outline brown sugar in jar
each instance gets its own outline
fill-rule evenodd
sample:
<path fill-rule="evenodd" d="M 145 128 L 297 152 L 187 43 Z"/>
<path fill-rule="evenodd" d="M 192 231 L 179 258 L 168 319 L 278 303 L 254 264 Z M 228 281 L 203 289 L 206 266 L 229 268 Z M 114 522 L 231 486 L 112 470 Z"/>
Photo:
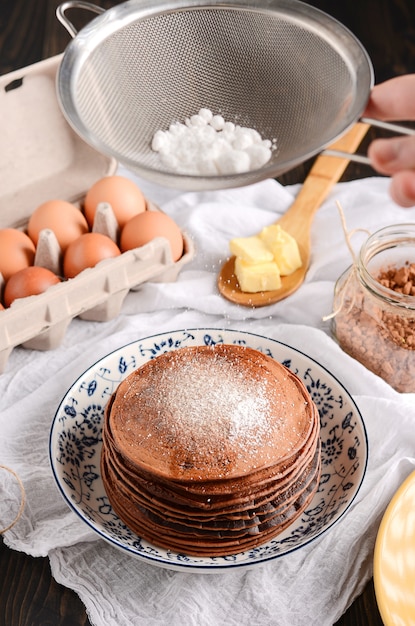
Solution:
<path fill-rule="evenodd" d="M 371 235 L 363 245 L 356 261 L 338 280 L 335 287 L 333 309 L 335 313 L 333 320 L 333 332 L 342 349 L 374 373 L 381 377 L 399 392 L 415 392 L 415 224 L 404 224 L 386 227 Z"/>

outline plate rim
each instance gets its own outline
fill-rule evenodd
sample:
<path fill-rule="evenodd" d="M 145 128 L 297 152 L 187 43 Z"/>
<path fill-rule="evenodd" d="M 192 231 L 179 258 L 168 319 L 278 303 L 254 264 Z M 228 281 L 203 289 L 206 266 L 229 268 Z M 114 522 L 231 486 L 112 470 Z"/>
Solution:
<path fill-rule="evenodd" d="M 233 569 L 248 568 L 266 563 L 293 553 L 322 537 L 327 531 L 335 526 L 345 515 L 355 500 L 361 489 L 367 470 L 369 455 L 369 442 L 366 426 L 360 410 L 351 394 L 339 379 L 323 365 L 303 351 L 280 340 L 259 333 L 231 328 L 224 328 L 208 326 L 199 326 L 188 328 L 178 328 L 140 337 L 126 343 L 112 350 L 89 365 L 72 383 L 59 402 L 51 423 L 48 443 L 49 461 L 54 480 L 62 497 L 71 510 L 95 533 L 102 539 L 119 550 L 148 563 L 162 568 L 179 571 L 190 570 L 197 571 L 201 573 L 216 573 Z M 356 414 L 359 419 L 364 439 L 366 453 L 360 481 L 353 496 L 339 516 L 325 527 L 320 533 L 309 538 L 299 545 L 292 547 L 285 552 L 264 557 L 260 561 L 228 562 L 221 564 L 188 563 L 184 560 L 179 563 L 162 561 L 151 554 L 142 554 L 135 551 L 128 545 L 121 545 L 113 538 L 109 536 L 92 524 L 76 507 L 68 498 L 57 476 L 52 453 L 52 442 L 55 426 L 62 406 L 69 393 L 86 374 L 104 360 L 134 344 L 166 335 L 180 333 L 193 333 L 202 331 L 229 334 L 241 334 L 271 342 L 300 354 L 321 369 L 339 385 L 351 403 Z M 146 543 L 160 549 L 154 544 Z M 216 557 L 210 557 L 213 562 Z"/>
<path fill-rule="evenodd" d="M 389 528 L 391 520 L 405 492 L 415 484 L 415 468 L 408 475 L 400 484 L 392 496 L 383 514 L 376 536 L 373 558 L 373 576 L 375 595 L 379 610 L 382 620 L 386 626 L 393 626 L 394 622 L 390 620 L 390 612 L 386 602 L 384 600 L 383 586 L 381 582 L 382 577 L 380 572 L 381 566 L 381 555 Z"/>

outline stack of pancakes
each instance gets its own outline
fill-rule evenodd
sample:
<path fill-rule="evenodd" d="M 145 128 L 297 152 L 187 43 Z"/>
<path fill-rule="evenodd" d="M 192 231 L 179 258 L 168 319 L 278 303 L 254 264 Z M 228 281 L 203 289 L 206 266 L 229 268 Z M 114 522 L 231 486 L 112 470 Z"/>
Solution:
<path fill-rule="evenodd" d="M 320 478 L 320 432 L 318 412 L 302 382 L 289 369 L 262 353 L 247 347 L 223 344 L 182 348 L 156 357 L 128 376 L 120 385 L 107 406 L 104 425 L 101 470 L 106 493 L 115 511 L 129 528 L 153 544 L 190 555 L 225 556 L 255 547 L 273 538 L 294 521 L 306 508 L 315 494 Z"/>

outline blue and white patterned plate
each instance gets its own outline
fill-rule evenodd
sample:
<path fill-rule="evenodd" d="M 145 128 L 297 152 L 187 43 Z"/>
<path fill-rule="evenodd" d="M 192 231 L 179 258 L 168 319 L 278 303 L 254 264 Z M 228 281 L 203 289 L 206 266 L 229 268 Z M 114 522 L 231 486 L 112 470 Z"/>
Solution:
<path fill-rule="evenodd" d="M 51 427 L 49 452 L 52 469 L 58 486 L 68 505 L 101 537 L 122 550 L 147 562 L 170 569 L 214 572 L 228 568 L 249 567 L 287 554 L 305 545 L 325 532 L 346 513 L 359 490 L 366 470 L 368 450 L 366 430 L 358 408 L 341 383 L 323 367 L 303 353 L 278 341 L 247 332 L 207 328 L 176 331 L 148 337 L 129 344 L 111 353 L 90 367 L 69 389 L 58 408 Z M 229 343 L 249 346 L 271 356 L 286 365 L 303 380 L 319 410 L 321 425 L 322 455 L 322 473 L 318 491 L 306 511 L 282 533 L 267 543 L 254 549 L 226 557 L 195 557 L 166 550 L 148 543 L 128 529 L 113 511 L 104 489 L 100 474 L 101 438 L 104 408 L 113 392 L 124 378 L 145 362 L 165 352 L 186 346 L 216 344 Z"/>

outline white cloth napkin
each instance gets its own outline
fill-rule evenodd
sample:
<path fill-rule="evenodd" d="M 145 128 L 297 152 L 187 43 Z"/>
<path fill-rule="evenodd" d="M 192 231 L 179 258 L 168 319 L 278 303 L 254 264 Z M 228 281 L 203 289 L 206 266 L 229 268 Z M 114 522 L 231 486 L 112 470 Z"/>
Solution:
<path fill-rule="evenodd" d="M 73 320 L 60 347 L 47 353 L 15 348 L 0 379 L 0 464 L 10 466 L 22 479 L 28 500 L 19 522 L 4 536 L 8 546 L 35 556 L 49 556 L 54 579 L 78 592 L 94 626 L 165 625 L 176 626 L 240 626 L 256 624 L 267 626 L 331 626 L 343 613 L 371 577 L 374 544 L 379 523 L 392 494 L 415 467 L 415 394 L 398 394 L 383 381 L 342 352 L 330 335 L 330 325 L 321 318 L 331 312 L 334 282 L 351 262 L 335 201 L 341 201 L 348 229 L 363 228 L 372 232 L 389 224 L 415 221 L 415 209 L 403 210 L 392 203 L 387 193 L 388 180 L 376 177 L 337 185 L 316 216 L 312 231 L 312 261 L 305 284 L 293 295 L 278 304 L 254 310 L 232 304 L 221 297 L 216 288 L 217 273 L 228 254 L 228 244 L 231 237 L 255 234 L 262 226 L 272 223 L 291 203 L 299 186 L 284 188 L 275 181 L 267 181 L 245 188 L 220 192 L 179 194 L 138 180 L 146 195 L 163 208 L 194 240 L 197 254 L 192 262 L 184 267 L 176 283 L 147 283 L 137 292 L 129 292 L 119 317 L 105 324 Z M 164 331 L 197 326 L 210 326 L 248 330 L 283 341 L 305 352 L 328 368 L 345 386 L 353 396 L 363 415 L 369 438 L 369 463 L 362 487 L 350 510 L 334 527 L 306 547 L 252 569 L 210 574 L 174 572 L 141 562 L 104 542 L 67 507 L 56 487 L 48 462 L 48 442 L 51 420 L 62 396 L 79 374 L 105 354 L 137 338 Z M 14 477 L 0 469 L 0 527 L 8 525 L 19 508 L 20 493 Z M 357 251 L 365 235 L 356 235 L 352 240 Z"/>

